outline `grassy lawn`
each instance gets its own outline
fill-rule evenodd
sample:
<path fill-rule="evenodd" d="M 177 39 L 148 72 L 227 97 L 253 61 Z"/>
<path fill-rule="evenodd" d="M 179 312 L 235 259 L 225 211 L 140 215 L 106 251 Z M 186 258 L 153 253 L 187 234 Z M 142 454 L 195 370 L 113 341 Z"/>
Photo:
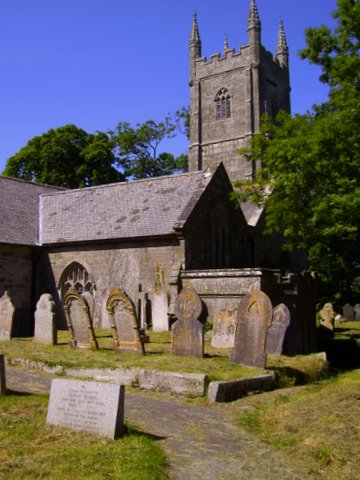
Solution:
<path fill-rule="evenodd" d="M 0 478 L 8 480 L 35 480 L 39 479 L 66 480 L 70 478 L 92 480 L 112 479 L 131 480 L 164 480 L 168 478 L 166 458 L 157 442 L 144 434 L 139 434 L 131 431 L 121 438 L 114 441 L 83 432 L 78 432 L 46 425 L 48 397 L 39 395 L 15 395 L 10 393 L 0 397 Z"/>
<path fill-rule="evenodd" d="M 344 479 L 349 480 L 360 480 L 360 369 L 349 370 L 344 371 L 332 377 L 313 384 L 270 393 L 240 400 L 236 406 L 242 413 L 238 415 L 238 424 L 284 452 L 292 461 L 296 461 L 308 468 L 309 473 L 313 474 L 313 478 L 332 480 Z M 347 322 L 336 327 L 335 340 L 349 340 L 358 343 L 360 335 L 360 322 Z"/>
<path fill-rule="evenodd" d="M 172 356 L 170 352 L 171 342 L 170 332 L 160 333 L 150 332 L 150 342 L 145 345 L 146 352 L 145 356 L 125 353 L 119 354 L 113 351 L 110 331 L 98 330 L 96 332 L 100 350 L 95 351 L 87 350 L 71 349 L 68 343 L 68 334 L 65 330 L 58 332 L 58 346 L 43 345 L 35 342 L 30 338 L 16 339 L 0 342 L 0 352 L 5 354 L 9 358 L 25 358 L 30 360 L 43 362 L 48 365 L 61 365 L 66 367 L 89 368 L 130 368 L 135 367 L 175 372 L 208 374 L 210 380 L 225 380 L 256 375 L 264 371 L 234 364 L 229 361 L 229 350 L 214 349 L 208 340 L 205 344 L 205 358 Z"/>

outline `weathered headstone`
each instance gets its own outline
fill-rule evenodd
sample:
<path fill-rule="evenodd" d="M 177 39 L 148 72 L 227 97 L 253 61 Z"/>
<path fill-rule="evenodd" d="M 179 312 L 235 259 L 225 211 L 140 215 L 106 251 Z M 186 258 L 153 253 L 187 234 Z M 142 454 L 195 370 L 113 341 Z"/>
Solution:
<path fill-rule="evenodd" d="M 343 306 L 343 317 L 345 317 L 348 321 L 352 321 L 355 319 L 355 315 L 354 308 L 348 303 Z"/>
<path fill-rule="evenodd" d="M 168 297 L 167 293 L 154 293 L 152 296 L 152 303 L 151 301 L 152 309 L 152 328 L 154 332 L 165 332 L 169 330 L 168 307 L 169 307 L 168 302 Z"/>
<path fill-rule="evenodd" d="M 232 348 L 234 345 L 235 334 L 237 315 L 237 310 L 222 309 L 224 310 L 216 310 L 214 314 L 212 335 L 211 346 L 218 348 Z"/>
<path fill-rule="evenodd" d="M 360 319 L 360 304 L 356 304 L 354 307 L 354 320 L 359 321 Z"/>
<path fill-rule="evenodd" d="M 4 354 L 0 354 L 0 395 L 5 395 L 6 393 L 6 385 L 5 366 L 5 356 Z"/>
<path fill-rule="evenodd" d="M 274 308 L 273 317 L 272 321 L 267 333 L 266 348 L 266 354 L 281 355 L 283 347 L 283 342 L 285 337 L 286 331 L 290 323 L 290 312 L 288 308 L 285 304 L 281 303 Z"/>
<path fill-rule="evenodd" d="M 204 355 L 204 328 L 202 323 L 198 320 L 202 312 L 202 304 L 200 298 L 192 287 L 184 287 L 176 299 L 174 306 L 174 312 L 177 319 L 172 328 L 172 344 L 171 351 L 173 355 L 189 355 L 202 358 Z"/>
<path fill-rule="evenodd" d="M 334 329 L 334 325 L 335 317 L 336 314 L 331 303 L 326 303 L 320 311 L 320 315 L 322 319 L 321 324 L 324 327 L 332 331 Z"/>
<path fill-rule="evenodd" d="M 259 290 L 253 290 L 245 295 L 244 299 L 240 303 L 238 311 L 238 319 L 236 329 L 234 346 L 231 353 L 230 360 L 235 363 L 264 368 L 266 363 L 266 353 L 265 349 L 266 345 L 267 331 L 271 323 L 273 315 L 273 308 L 269 297 L 263 292 Z"/>
<path fill-rule="evenodd" d="M 84 299 L 85 299 L 87 303 L 89 308 L 89 312 L 92 323 L 93 323 L 95 306 L 95 301 L 93 296 L 90 292 L 86 291 L 81 294 Z"/>
<path fill-rule="evenodd" d="M 35 317 L 35 332 L 34 336 L 36 342 L 52 345 L 57 345 L 57 331 L 55 311 L 55 302 L 50 294 L 42 294 L 36 306 Z"/>
<path fill-rule="evenodd" d="M 54 379 L 52 382 L 47 417 L 47 423 L 72 429 L 88 431 L 102 436 L 114 438 L 121 436 L 124 432 L 124 402 L 125 390 L 123 385 L 62 379 Z"/>
<path fill-rule="evenodd" d="M 106 304 L 106 308 L 108 313 L 112 330 L 113 344 L 114 351 L 123 352 L 127 352 L 131 353 L 144 354 L 144 345 L 140 333 L 140 331 L 136 316 L 135 308 L 130 299 L 126 294 L 126 293 L 119 289 L 113 289 L 110 294 Z"/>
<path fill-rule="evenodd" d="M 70 335 L 70 346 L 73 348 L 88 348 L 97 349 L 98 345 L 92 323 L 90 315 L 88 303 L 86 301 L 76 290 L 71 288 L 65 293 L 63 301 L 63 306 Z"/>
<path fill-rule="evenodd" d="M 9 340 L 12 338 L 14 318 L 15 308 L 13 304 L 9 295 L 8 291 L 6 290 L 0 299 L 0 340 Z"/>

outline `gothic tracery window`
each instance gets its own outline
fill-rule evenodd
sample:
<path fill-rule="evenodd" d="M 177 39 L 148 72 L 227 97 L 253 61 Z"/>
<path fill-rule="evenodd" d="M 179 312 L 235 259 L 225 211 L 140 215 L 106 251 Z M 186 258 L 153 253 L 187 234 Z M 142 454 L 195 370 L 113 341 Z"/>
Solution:
<path fill-rule="evenodd" d="M 231 98 L 229 93 L 227 89 L 223 88 L 217 93 L 217 94 L 215 98 L 216 114 L 216 118 L 217 120 L 221 119 L 230 118 L 231 116 Z"/>
<path fill-rule="evenodd" d="M 89 292 L 92 294 L 95 288 L 95 284 L 93 280 L 84 266 L 77 262 L 73 262 L 67 267 L 61 276 L 60 285 L 61 299 L 64 294 L 69 288 L 73 288 L 80 293 Z"/>

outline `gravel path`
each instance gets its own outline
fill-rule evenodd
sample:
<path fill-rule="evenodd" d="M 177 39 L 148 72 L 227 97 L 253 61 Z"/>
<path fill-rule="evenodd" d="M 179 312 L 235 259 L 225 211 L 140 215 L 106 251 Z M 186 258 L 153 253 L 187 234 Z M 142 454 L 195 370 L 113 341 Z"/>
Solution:
<path fill-rule="evenodd" d="M 169 459 L 171 480 L 271 480 L 303 480 L 311 477 L 305 472 L 300 470 L 270 447 L 235 425 L 236 405 L 221 404 L 205 407 L 188 404 L 177 398 L 155 398 L 151 395 L 126 392 L 125 411 L 126 420 L 135 429 L 153 436 L 160 441 Z M 7 388 L 16 391 L 29 391 L 35 393 L 49 393 L 52 376 L 48 374 L 26 370 L 21 368 L 7 367 Z"/>

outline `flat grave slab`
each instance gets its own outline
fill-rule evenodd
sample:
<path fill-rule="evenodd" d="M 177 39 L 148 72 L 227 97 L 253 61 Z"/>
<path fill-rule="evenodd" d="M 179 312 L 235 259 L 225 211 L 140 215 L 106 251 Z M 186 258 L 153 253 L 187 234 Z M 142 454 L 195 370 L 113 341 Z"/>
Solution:
<path fill-rule="evenodd" d="M 55 379 L 52 381 L 47 417 L 47 423 L 76 430 L 82 430 L 94 433 L 104 437 L 115 438 L 121 436 L 124 432 L 124 409 L 125 387 L 120 385 L 87 381 L 82 381 L 62 379 Z"/>

